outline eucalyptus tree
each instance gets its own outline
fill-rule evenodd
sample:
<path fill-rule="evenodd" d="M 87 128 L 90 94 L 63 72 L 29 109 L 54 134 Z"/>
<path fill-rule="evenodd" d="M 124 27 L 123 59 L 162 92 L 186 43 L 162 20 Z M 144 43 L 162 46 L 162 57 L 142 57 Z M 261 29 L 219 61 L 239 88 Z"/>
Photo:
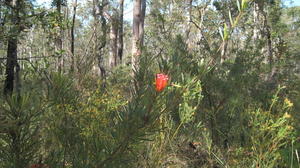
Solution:
<path fill-rule="evenodd" d="M 146 0 L 134 0 L 133 17 L 133 29 L 132 48 L 132 64 L 133 70 L 136 70 L 138 67 L 138 60 L 141 54 L 144 40 L 144 25 L 146 9 Z"/>
<path fill-rule="evenodd" d="M 72 53 L 71 58 L 71 70 L 73 73 L 75 66 L 75 45 L 74 47 L 75 39 L 75 25 L 76 15 L 77 7 L 78 3 L 77 5 L 77 0 L 74 0 L 73 5 L 73 14 L 72 18 L 71 33 L 71 55 Z"/>
<path fill-rule="evenodd" d="M 123 31 L 124 27 L 124 0 L 119 0 L 119 19 L 118 36 L 118 58 L 120 63 L 122 63 L 123 57 L 124 39 L 123 41 L 124 37 L 124 29 Z"/>
<path fill-rule="evenodd" d="M 106 75 L 106 71 L 104 59 L 105 48 L 107 44 L 107 40 L 108 26 L 107 21 L 105 17 L 105 8 L 108 4 L 108 1 L 106 0 L 102 0 L 100 4 L 100 1 L 98 0 L 93 0 L 93 10 L 94 26 L 94 30 L 95 32 L 100 25 L 101 32 L 99 37 L 98 33 L 95 33 L 95 45 L 94 52 L 96 56 L 98 64 L 99 69 L 102 79 L 105 79 Z"/>
<path fill-rule="evenodd" d="M 67 0 L 53 0 L 52 3 L 52 7 L 53 5 L 56 9 L 56 17 L 59 28 L 59 33 L 55 40 L 56 48 L 56 53 L 58 53 L 58 58 L 57 62 L 58 66 L 57 68 L 59 72 L 61 72 L 63 71 L 64 61 L 63 46 L 63 36 L 64 32 L 63 27 L 63 20 L 64 20 L 62 8 L 67 5 Z"/>
<path fill-rule="evenodd" d="M 1 8 L 6 8 L 7 12 L 5 15 L 6 20 L 2 23 L 4 29 L 8 29 L 5 31 L 9 34 L 6 36 L 5 41 L 7 41 L 7 47 L 6 70 L 6 77 L 4 87 L 4 95 L 11 95 L 14 89 L 20 87 L 19 75 L 20 67 L 18 63 L 18 42 L 21 34 L 23 30 L 31 26 L 29 19 L 35 16 L 33 12 L 32 4 L 30 0 L 6 0 L 2 3 L 5 5 Z"/>

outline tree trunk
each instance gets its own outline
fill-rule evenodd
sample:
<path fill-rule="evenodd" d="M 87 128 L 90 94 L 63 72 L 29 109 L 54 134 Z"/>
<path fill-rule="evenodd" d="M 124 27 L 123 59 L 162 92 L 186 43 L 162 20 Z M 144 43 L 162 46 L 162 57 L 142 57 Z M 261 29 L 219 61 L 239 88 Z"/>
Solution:
<path fill-rule="evenodd" d="M 269 65 L 270 72 L 269 74 L 265 76 L 264 80 L 267 81 L 272 81 L 275 73 L 276 73 L 277 69 L 274 65 L 274 56 L 272 36 L 271 37 L 272 31 L 271 27 L 268 22 L 269 21 L 267 13 L 265 12 L 265 8 L 267 8 L 265 4 L 265 1 L 259 0 L 255 0 L 254 3 L 254 10 L 253 14 L 254 20 L 254 30 L 253 35 L 254 45 L 257 49 L 257 40 L 261 40 L 260 39 L 264 41 L 264 45 L 263 45 L 258 49 L 261 49 L 264 57 L 264 62 Z M 263 27 L 258 27 L 261 25 Z"/>
<path fill-rule="evenodd" d="M 192 6 L 193 0 L 188 0 L 188 6 L 189 4 L 188 11 L 189 15 L 188 16 L 188 20 L 186 32 L 186 40 L 188 48 L 189 49 L 193 48 L 192 47 L 191 45 L 192 41 L 190 38 L 190 34 L 192 26 L 192 14 L 193 4 Z"/>
<path fill-rule="evenodd" d="M 141 53 L 138 43 L 139 43 L 139 30 L 141 11 L 141 1 L 143 0 L 134 0 L 133 17 L 133 29 L 132 46 L 132 64 L 133 70 L 137 70 L 136 69 L 138 65 L 138 64 L 137 60 Z"/>
<path fill-rule="evenodd" d="M 271 33 L 271 29 L 269 25 L 266 25 L 265 29 L 265 33 L 267 34 L 265 34 L 267 41 L 267 57 L 270 68 L 272 68 L 273 64 L 273 51 L 272 42 Z"/>
<path fill-rule="evenodd" d="M 98 61 L 98 65 L 100 69 L 102 79 L 105 79 L 106 77 L 106 71 L 103 57 L 104 53 L 104 51 L 107 41 L 107 23 L 104 14 L 104 9 L 103 9 L 107 4 L 108 3 L 107 0 L 103 0 L 100 12 L 101 20 L 101 28 L 102 34 L 101 43 L 98 49 L 99 51 Z"/>
<path fill-rule="evenodd" d="M 72 20 L 71 35 L 71 55 L 72 53 L 71 60 L 71 72 L 73 72 L 75 67 L 75 50 L 74 46 L 75 38 L 75 31 L 74 33 L 75 25 L 76 14 L 77 6 L 77 0 L 75 0 L 74 4 L 73 5 L 73 16 Z"/>
<path fill-rule="evenodd" d="M 146 0 L 134 0 L 133 19 L 133 29 L 132 48 L 132 67 L 135 72 L 138 68 L 138 60 L 141 54 L 141 48 L 143 44 L 144 32 L 144 22 L 146 7 Z"/>
<path fill-rule="evenodd" d="M 119 6 L 120 4 L 119 9 L 120 7 L 119 12 L 120 12 L 119 15 L 119 19 L 118 26 L 119 24 L 118 33 L 118 55 L 119 63 L 122 64 L 123 56 L 123 50 L 124 46 L 123 41 L 123 25 L 124 9 L 124 0 L 119 0 Z"/>
<path fill-rule="evenodd" d="M 255 40 L 257 40 L 263 37 L 265 38 L 266 42 L 267 45 L 264 48 L 267 52 L 266 58 L 265 59 L 268 64 L 272 67 L 273 61 L 273 50 L 271 34 L 271 28 L 268 23 L 267 13 L 264 11 L 265 5 L 264 6 L 264 1 L 259 0 L 255 0 L 257 1 L 254 1 L 254 14 L 253 12 L 254 20 L 254 25 L 255 23 L 253 38 Z M 263 35 L 261 32 L 259 25 L 263 25 Z M 256 41 L 253 42 L 256 43 Z"/>
<path fill-rule="evenodd" d="M 17 37 L 13 37 L 13 39 L 9 39 L 8 44 L 7 55 L 6 72 L 6 77 L 4 89 L 4 94 L 7 95 L 11 95 L 13 91 L 14 87 L 15 75 L 15 69 L 17 62 L 17 55 L 18 39 Z"/>
<path fill-rule="evenodd" d="M 7 95 L 11 95 L 14 89 L 14 84 L 16 79 L 17 61 L 18 38 L 19 35 L 21 30 L 20 27 L 20 21 L 19 12 L 21 8 L 20 5 L 20 1 L 16 1 L 16 2 L 11 4 L 12 8 L 11 7 L 12 13 L 11 21 L 14 25 L 14 27 L 13 28 L 17 30 L 13 32 L 8 40 L 7 56 L 6 67 L 6 77 L 4 87 L 4 94 Z"/>
<path fill-rule="evenodd" d="M 115 12 L 111 18 L 111 22 L 110 37 L 110 48 L 109 65 L 111 71 L 117 64 L 118 48 L 117 44 L 118 45 L 117 41 L 118 39 L 118 18 L 116 13 Z"/>
<path fill-rule="evenodd" d="M 103 57 L 104 53 L 104 50 L 106 46 L 107 34 L 107 24 L 106 20 L 104 16 L 104 8 L 107 4 L 108 2 L 105 0 L 103 0 L 101 5 L 100 6 L 99 0 L 93 0 L 94 6 L 94 12 L 93 14 L 95 22 L 95 29 L 97 29 L 97 27 L 101 21 L 101 37 L 99 38 L 96 32 L 96 55 L 98 63 L 99 70 L 100 72 L 101 78 L 105 80 L 106 76 L 106 71 Z M 100 19 L 99 17 L 100 15 Z M 100 40 L 100 44 L 99 42 Z"/>
<path fill-rule="evenodd" d="M 146 6 L 146 0 L 142 0 L 141 7 L 141 14 L 140 19 L 139 30 L 139 34 L 140 46 L 141 48 L 144 44 L 144 22 L 145 18 Z"/>
<path fill-rule="evenodd" d="M 62 37 L 63 33 L 62 24 L 62 20 L 63 20 L 61 11 L 62 5 L 62 0 L 57 0 L 55 6 L 56 4 L 56 10 L 58 14 L 58 21 L 59 27 L 60 31 L 59 29 L 59 34 L 57 38 L 56 39 L 56 49 L 59 54 L 58 58 L 57 62 L 58 60 L 58 71 L 61 73 L 63 69 L 64 60 L 62 52 L 63 48 Z"/>

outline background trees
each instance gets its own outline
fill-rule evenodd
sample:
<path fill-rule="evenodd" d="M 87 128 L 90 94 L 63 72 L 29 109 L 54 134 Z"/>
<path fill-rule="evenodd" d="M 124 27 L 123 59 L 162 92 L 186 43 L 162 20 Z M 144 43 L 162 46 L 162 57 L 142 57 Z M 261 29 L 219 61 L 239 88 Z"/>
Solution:
<path fill-rule="evenodd" d="M 299 35 L 299 6 L 290 7 L 284 6 L 285 1 L 275 0 L 270 1 L 252 0 L 227 1 L 213 0 L 135 0 L 131 2 L 124 0 L 61 1 L 56 0 L 46 7 L 37 6 L 32 0 L 0 0 L 0 88 L 4 93 L 0 97 L 0 167 L 14 167 L 23 168 L 35 164 L 46 164 L 50 167 L 224 167 L 292 167 L 299 166 L 299 118 Z M 156 73 L 163 73 L 169 76 L 168 87 L 161 92 L 155 92 L 154 79 Z"/>

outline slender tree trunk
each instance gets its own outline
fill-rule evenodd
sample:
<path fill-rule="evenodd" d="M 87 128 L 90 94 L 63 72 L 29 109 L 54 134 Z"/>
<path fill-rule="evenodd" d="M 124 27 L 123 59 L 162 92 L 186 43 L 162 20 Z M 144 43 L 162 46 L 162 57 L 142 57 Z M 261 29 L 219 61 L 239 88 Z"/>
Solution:
<path fill-rule="evenodd" d="M 13 31 L 8 41 L 7 55 L 6 66 L 6 77 L 4 87 L 4 94 L 7 95 L 11 95 L 14 89 L 14 85 L 16 78 L 16 73 L 18 63 L 17 62 L 18 52 L 17 54 L 18 44 L 18 38 L 20 31 L 21 33 L 20 24 L 20 19 L 19 15 L 20 9 L 20 1 L 16 1 L 16 2 L 11 4 L 12 8 L 11 7 L 12 14 L 11 21 L 14 25 L 14 27 L 12 27 L 18 31 Z"/>
<path fill-rule="evenodd" d="M 141 54 L 141 48 L 143 44 L 144 32 L 144 22 L 146 7 L 146 0 L 134 0 L 133 19 L 133 29 L 132 48 L 132 67 L 135 72 L 138 68 L 138 60 Z"/>
<path fill-rule="evenodd" d="M 192 42 L 190 38 L 190 34 L 192 26 L 192 12 L 193 4 L 192 6 L 193 0 L 188 0 L 189 7 L 188 10 L 189 14 L 188 16 L 188 20 L 186 34 L 186 42 L 187 40 L 188 49 L 191 49 L 192 48 L 191 44 Z"/>
<path fill-rule="evenodd" d="M 71 35 L 71 55 L 72 53 L 71 60 L 71 71 L 72 73 L 75 69 L 75 50 L 74 46 L 75 40 L 75 24 L 76 16 L 77 4 L 77 0 L 75 0 L 73 6 L 73 16 L 72 20 Z"/>
<path fill-rule="evenodd" d="M 20 88 L 20 78 L 19 74 L 20 68 L 17 61 L 18 57 L 18 37 L 22 29 L 20 26 L 21 20 L 20 15 L 20 11 L 22 6 L 21 1 L 7 1 L 7 5 L 8 4 L 10 3 L 11 7 L 11 21 L 13 25 L 12 29 L 14 30 L 10 35 L 8 41 L 7 55 L 6 66 L 6 77 L 4 87 L 4 92 L 5 96 L 11 96 L 15 88 L 16 88 L 17 93 L 19 94 Z M 20 134 L 17 128 L 14 130 L 10 130 L 8 131 L 12 141 L 10 146 L 12 151 L 13 161 L 12 165 L 13 164 L 15 168 L 23 168 L 25 165 L 24 159 L 21 156 L 22 151 L 21 150 Z M 18 113 L 17 115 L 13 117 L 17 120 L 16 121 L 20 118 Z"/>
<path fill-rule="evenodd" d="M 141 12 L 141 0 L 134 0 L 133 17 L 133 29 L 132 46 L 132 64 L 133 70 L 137 70 L 136 69 L 138 65 L 138 64 L 137 60 L 141 53 L 140 48 L 139 44 L 138 46 L 139 40 L 139 29 Z"/>
<path fill-rule="evenodd" d="M 267 13 L 264 11 L 265 5 L 264 6 L 264 1 L 260 0 L 256 0 L 255 2 L 254 0 L 254 14 L 253 12 L 254 18 L 254 25 L 255 23 L 253 39 L 255 40 L 263 37 L 265 38 L 267 45 L 266 45 L 264 50 L 267 50 L 266 61 L 270 66 L 271 67 L 272 67 L 273 61 L 273 50 L 271 34 L 271 28 L 268 23 Z M 260 33 L 259 25 L 263 24 L 263 34 Z M 262 19 L 261 17 L 262 15 Z"/>
<path fill-rule="evenodd" d="M 139 34 L 140 46 L 141 48 L 144 44 L 144 24 L 145 20 L 146 4 L 146 0 L 142 0 L 141 7 L 141 14 L 140 19 L 139 30 Z"/>
<path fill-rule="evenodd" d="M 266 31 L 267 47 L 268 62 L 270 67 L 272 68 L 273 64 L 273 51 L 272 42 L 271 33 L 271 29 L 269 25 L 266 25 L 265 31 Z"/>
<path fill-rule="evenodd" d="M 110 51 L 109 62 L 110 70 L 112 70 L 117 64 L 118 48 L 117 44 L 118 46 L 117 40 L 118 42 L 118 18 L 116 13 L 115 12 L 111 18 L 111 22 L 110 35 Z"/>
<path fill-rule="evenodd" d="M 119 9 L 120 7 L 119 12 L 120 12 L 119 15 L 119 21 L 118 25 L 119 23 L 118 34 L 118 55 L 119 63 L 122 64 L 123 56 L 123 50 L 124 46 L 123 41 L 123 25 L 124 9 L 124 0 L 119 0 L 119 6 L 120 4 Z"/>
<path fill-rule="evenodd" d="M 104 7 L 108 4 L 107 0 L 102 0 L 102 4 L 100 10 L 101 29 L 102 35 L 101 39 L 101 43 L 98 50 L 99 50 L 100 53 L 98 57 L 98 65 L 100 69 L 102 79 L 106 80 L 106 72 L 104 60 L 103 55 L 104 57 L 104 50 L 106 46 L 107 42 L 107 22 L 104 15 Z"/>
<path fill-rule="evenodd" d="M 99 0 L 93 0 L 94 6 L 94 14 L 93 14 L 95 21 L 95 27 L 97 30 L 97 25 L 101 24 L 101 37 L 98 37 L 97 32 L 96 35 L 96 51 L 97 49 L 96 55 L 98 63 L 99 71 L 100 69 L 100 74 L 102 79 L 105 80 L 106 76 L 106 71 L 103 57 L 104 55 L 104 50 L 106 46 L 107 36 L 107 23 L 104 14 L 104 8 L 107 4 L 108 3 L 107 0 L 103 0 L 101 5 L 100 6 Z M 100 19 L 99 17 L 100 15 Z"/>
<path fill-rule="evenodd" d="M 15 74 L 15 69 L 17 62 L 17 55 L 18 39 L 17 37 L 13 37 L 15 38 L 9 40 L 8 43 L 7 55 L 6 72 L 6 77 L 4 89 L 4 93 L 5 95 L 9 95 L 12 94 L 14 88 Z"/>
<path fill-rule="evenodd" d="M 64 60 L 62 52 L 63 48 L 62 37 L 63 33 L 62 24 L 63 19 L 61 11 L 62 5 L 62 0 L 57 0 L 56 3 L 56 10 L 58 14 L 59 30 L 60 28 L 59 32 L 60 30 L 58 37 L 56 39 L 56 47 L 58 51 L 56 52 L 59 52 L 59 56 L 57 62 L 58 60 L 58 70 L 61 74 L 63 68 Z"/>

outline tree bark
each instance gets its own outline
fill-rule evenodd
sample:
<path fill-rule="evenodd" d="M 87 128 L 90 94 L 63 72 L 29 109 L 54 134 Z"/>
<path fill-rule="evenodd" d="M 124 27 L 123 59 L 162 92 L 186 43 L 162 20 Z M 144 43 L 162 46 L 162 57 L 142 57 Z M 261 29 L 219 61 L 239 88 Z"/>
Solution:
<path fill-rule="evenodd" d="M 75 40 L 75 22 L 76 16 L 77 4 L 77 0 L 75 0 L 73 6 L 73 15 L 72 20 L 71 35 L 71 55 L 72 53 L 71 60 L 71 71 L 72 73 L 75 69 L 75 50 L 74 46 Z"/>
<path fill-rule="evenodd" d="M 119 63 L 122 64 L 123 56 L 123 50 L 124 46 L 123 41 L 123 26 L 124 10 L 124 0 L 119 0 L 119 6 L 120 4 L 119 9 L 119 21 L 118 25 L 119 23 L 118 34 L 118 55 Z"/>
<path fill-rule="evenodd" d="M 139 34 L 140 46 L 141 48 L 144 44 L 144 23 L 145 19 L 146 5 L 146 0 L 142 0 L 141 7 L 141 14 L 140 19 L 139 30 Z"/>
<path fill-rule="evenodd" d="M 9 40 L 8 43 L 7 55 L 6 72 L 6 77 L 4 89 L 4 94 L 7 95 L 11 95 L 13 91 L 14 87 L 15 75 L 15 69 L 17 62 L 17 55 L 18 39 L 17 37 L 13 37 L 15 38 Z"/>
<path fill-rule="evenodd" d="M 118 20 L 117 13 L 114 13 L 112 17 L 111 15 L 111 21 L 110 38 L 110 51 L 109 62 L 110 70 L 111 70 L 117 65 L 118 47 L 118 41 L 117 43 L 118 37 Z"/>
<path fill-rule="evenodd" d="M 253 14 L 254 20 L 254 25 L 255 25 L 253 34 L 254 44 L 256 39 L 257 40 L 263 37 L 265 38 L 267 45 L 264 49 L 267 50 L 266 62 L 270 65 L 271 68 L 273 61 L 273 50 L 271 34 L 271 28 L 268 23 L 267 13 L 264 11 L 265 5 L 264 6 L 264 1 L 260 0 L 255 0 L 257 1 L 254 1 L 254 10 Z M 263 27 L 263 35 L 259 26 L 260 25 L 264 26 Z"/>
<path fill-rule="evenodd" d="M 143 44 L 144 34 L 144 22 L 146 7 L 146 0 L 134 0 L 133 19 L 133 28 L 132 47 L 132 67 L 135 72 L 138 68 L 138 60 L 141 54 L 141 48 Z"/>
<path fill-rule="evenodd" d="M 58 14 L 59 33 L 58 37 L 56 39 L 56 48 L 58 49 L 56 49 L 59 54 L 58 61 L 57 59 L 58 63 L 58 71 L 61 73 L 63 69 L 64 60 L 62 52 L 63 48 L 62 37 L 63 33 L 62 24 L 63 19 L 61 10 L 62 6 L 62 0 L 56 0 L 56 10 Z"/>
<path fill-rule="evenodd" d="M 97 25 L 101 24 L 101 34 L 102 32 L 100 39 L 97 34 L 96 32 L 96 55 L 100 72 L 101 78 L 105 80 L 106 76 L 106 71 L 103 57 L 104 53 L 104 50 L 106 46 L 107 34 L 107 23 L 104 14 L 104 7 L 108 4 L 107 0 L 103 0 L 101 5 L 100 6 L 99 0 L 93 0 L 94 6 L 94 10 L 93 14 L 95 22 L 95 29 L 97 29 Z"/>
<path fill-rule="evenodd" d="M 192 14 L 193 4 L 192 6 L 193 0 L 188 0 L 188 6 L 189 4 L 188 11 L 189 15 L 188 16 L 188 20 L 186 34 L 186 41 L 188 46 L 188 50 L 189 49 L 193 48 L 191 46 L 191 42 L 192 42 L 190 38 L 190 34 L 192 26 Z"/>
<path fill-rule="evenodd" d="M 4 94 L 6 95 L 10 95 L 13 93 L 15 80 L 17 71 L 16 73 L 18 62 L 17 64 L 17 59 L 18 53 L 17 55 L 18 43 L 18 37 L 21 31 L 20 24 L 20 19 L 19 14 L 21 7 L 20 1 L 16 1 L 16 2 L 11 4 L 11 8 L 12 14 L 11 21 L 14 25 L 14 27 L 13 28 L 17 31 L 13 31 L 8 40 L 7 56 L 6 65 L 6 77 L 4 87 Z M 11 1 L 7 1 L 8 4 Z"/>

